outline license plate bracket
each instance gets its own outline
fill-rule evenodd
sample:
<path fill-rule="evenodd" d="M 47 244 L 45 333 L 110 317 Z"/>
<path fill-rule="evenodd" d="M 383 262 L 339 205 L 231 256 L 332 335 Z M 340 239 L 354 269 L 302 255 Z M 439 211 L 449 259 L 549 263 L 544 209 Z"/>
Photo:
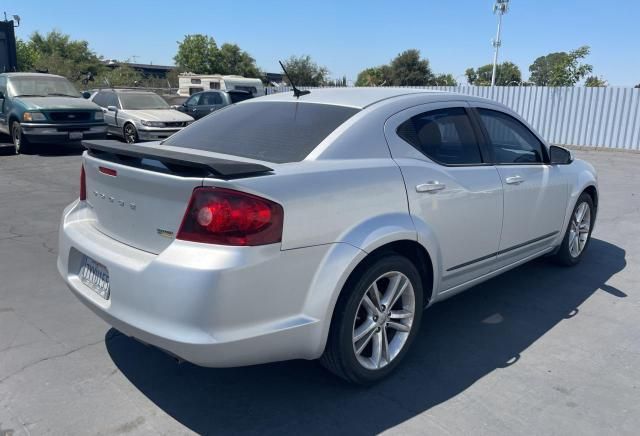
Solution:
<path fill-rule="evenodd" d="M 85 255 L 78 274 L 80 281 L 96 293 L 96 294 L 107 301 L 110 297 L 110 289 L 109 274 L 107 268 L 103 265 L 87 256 Z"/>
<path fill-rule="evenodd" d="M 83 138 L 83 132 L 69 132 L 69 139 L 72 140 L 82 140 Z"/>

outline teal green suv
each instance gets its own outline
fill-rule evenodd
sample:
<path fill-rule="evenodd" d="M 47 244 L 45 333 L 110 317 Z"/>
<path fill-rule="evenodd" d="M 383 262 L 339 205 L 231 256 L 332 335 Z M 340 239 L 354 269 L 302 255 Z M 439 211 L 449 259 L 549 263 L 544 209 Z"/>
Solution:
<path fill-rule="evenodd" d="M 81 140 L 106 138 L 107 129 L 101 108 L 84 98 L 66 78 L 56 75 L 37 73 L 0 73 L 0 132 L 10 135 L 17 154 L 27 152 L 33 145 L 40 144 L 62 145 L 67 144 L 79 144 Z"/>

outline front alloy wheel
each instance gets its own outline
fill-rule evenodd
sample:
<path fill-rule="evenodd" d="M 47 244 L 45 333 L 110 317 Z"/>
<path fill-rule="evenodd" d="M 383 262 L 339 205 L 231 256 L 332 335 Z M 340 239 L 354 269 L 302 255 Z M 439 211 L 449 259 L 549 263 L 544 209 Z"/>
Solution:
<path fill-rule="evenodd" d="M 126 143 L 131 144 L 138 142 L 138 134 L 136 129 L 134 125 L 129 123 L 124 126 L 124 138 Z"/>
<path fill-rule="evenodd" d="M 572 218 L 570 225 L 569 242 L 569 252 L 573 258 L 577 258 L 581 254 L 585 247 L 588 240 L 591 227 L 591 209 L 589 205 L 585 200 L 577 206 Z"/>
<path fill-rule="evenodd" d="M 400 362 L 409 348 L 419 327 L 422 313 L 423 297 L 421 276 L 413 263 L 405 257 L 394 253 L 387 253 L 358 267 L 346 283 L 336 304 L 324 353 L 320 362 L 333 373 L 353 383 L 368 384 L 378 381 L 393 371 Z"/>
<path fill-rule="evenodd" d="M 555 260 L 562 265 L 571 266 L 576 265 L 580 260 L 587 248 L 589 243 L 595 216 L 595 210 L 593 200 L 590 195 L 586 193 L 582 193 L 578 199 L 571 215 L 570 221 L 561 245 L 555 255 Z"/>

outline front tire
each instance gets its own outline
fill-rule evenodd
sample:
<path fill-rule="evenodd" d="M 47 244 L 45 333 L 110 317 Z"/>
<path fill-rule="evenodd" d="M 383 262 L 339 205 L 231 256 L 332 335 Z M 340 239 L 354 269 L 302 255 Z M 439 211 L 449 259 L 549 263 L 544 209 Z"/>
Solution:
<path fill-rule="evenodd" d="M 15 154 L 23 154 L 29 152 L 29 145 L 26 138 L 22 133 L 22 129 L 20 123 L 17 121 L 13 121 L 11 125 L 11 136 L 14 147 Z"/>
<path fill-rule="evenodd" d="M 587 248 L 591 239 L 591 234 L 595 217 L 595 210 L 593 201 L 590 195 L 586 193 L 582 193 L 578 199 L 571 215 L 570 221 L 561 245 L 554 257 L 556 262 L 565 266 L 573 266 L 578 264 Z"/>
<path fill-rule="evenodd" d="M 329 370 L 338 376 L 350 382 L 364 385 L 374 383 L 390 374 L 400 363 L 415 337 L 420 325 L 423 308 L 423 291 L 420 275 L 414 264 L 405 257 L 395 254 L 388 254 L 357 270 L 347 282 L 336 305 L 325 350 L 320 362 Z"/>
<path fill-rule="evenodd" d="M 138 133 L 136 128 L 133 124 L 129 123 L 127 123 L 123 128 L 123 136 L 126 143 L 130 144 L 134 144 L 138 142 L 139 138 Z"/>

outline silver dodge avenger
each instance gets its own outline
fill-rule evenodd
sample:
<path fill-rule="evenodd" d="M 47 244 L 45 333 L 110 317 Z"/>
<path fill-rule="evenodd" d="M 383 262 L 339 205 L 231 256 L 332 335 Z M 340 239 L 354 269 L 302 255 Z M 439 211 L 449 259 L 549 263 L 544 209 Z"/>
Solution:
<path fill-rule="evenodd" d="M 547 144 L 528 124 L 503 105 L 474 97 L 422 90 L 385 88 L 317 89 L 306 95 L 274 94 L 223 108 L 159 143 L 129 145 L 111 141 L 89 141 L 82 159 L 80 198 L 65 209 L 60 229 L 58 269 L 67 284 L 84 304 L 120 331 L 195 364 L 214 367 L 240 366 L 292 359 L 319 359 L 328 369 L 352 383 L 374 383 L 394 370 L 408 351 L 418 331 L 424 308 L 544 254 L 569 267 L 578 263 L 588 247 L 598 208 L 597 177 L 591 164 L 573 158 L 568 150 Z"/>

